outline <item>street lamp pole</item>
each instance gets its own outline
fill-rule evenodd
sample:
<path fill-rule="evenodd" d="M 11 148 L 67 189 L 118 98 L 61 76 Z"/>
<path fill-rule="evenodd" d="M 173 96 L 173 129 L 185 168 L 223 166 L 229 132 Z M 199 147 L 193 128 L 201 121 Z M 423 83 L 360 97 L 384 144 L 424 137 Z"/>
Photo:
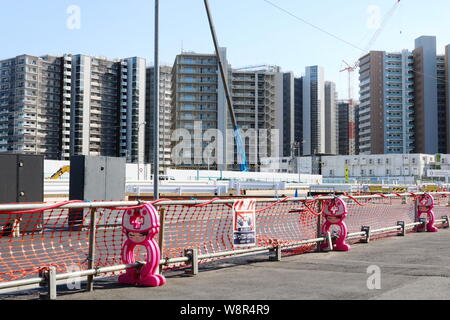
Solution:
<path fill-rule="evenodd" d="M 155 24 L 154 63 L 154 125 L 154 132 L 153 155 L 154 156 L 153 163 L 153 171 L 154 189 L 153 187 L 154 195 L 154 200 L 159 199 L 159 78 L 160 74 L 159 65 L 159 0 L 155 0 Z"/>

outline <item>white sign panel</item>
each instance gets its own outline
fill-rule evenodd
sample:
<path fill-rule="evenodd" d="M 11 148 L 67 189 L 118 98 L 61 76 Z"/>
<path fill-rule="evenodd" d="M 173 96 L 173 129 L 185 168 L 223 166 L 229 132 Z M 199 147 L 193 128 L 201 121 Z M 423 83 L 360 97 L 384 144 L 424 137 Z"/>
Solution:
<path fill-rule="evenodd" d="M 256 199 L 241 199 L 239 200 L 235 200 L 232 211 L 233 213 L 233 246 L 238 248 L 243 247 L 256 246 L 256 216 L 255 212 L 256 206 Z"/>
<path fill-rule="evenodd" d="M 430 177 L 446 177 L 450 176 L 450 170 L 428 170 L 427 172 L 427 176 Z"/>

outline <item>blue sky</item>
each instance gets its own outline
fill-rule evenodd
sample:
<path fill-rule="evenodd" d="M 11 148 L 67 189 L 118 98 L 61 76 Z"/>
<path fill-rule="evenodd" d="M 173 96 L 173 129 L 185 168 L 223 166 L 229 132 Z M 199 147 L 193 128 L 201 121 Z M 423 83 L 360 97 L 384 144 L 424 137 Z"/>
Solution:
<path fill-rule="evenodd" d="M 0 60 L 25 53 L 39 55 L 46 54 L 79 53 L 105 56 L 111 58 L 145 56 L 151 64 L 153 59 L 153 16 L 154 0 L 132 0 L 126 1 L 108 0 L 15 0 L 2 7 L 8 9 L 0 11 L 0 23 L 2 43 L 0 50 Z M 325 67 L 325 78 L 337 83 L 340 98 L 347 98 L 347 75 L 339 72 L 343 59 L 349 62 L 354 61 L 361 55 L 360 51 L 301 22 L 271 6 L 262 0 L 210 0 L 220 44 L 228 48 L 228 60 L 235 67 L 262 64 L 280 65 L 284 71 L 292 71 L 299 77 L 304 71 L 305 66 L 318 64 Z M 397 0 L 270 0 L 275 4 L 361 48 L 365 48 L 375 30 L 368 27 L 374 16 L 368 12 L 369 6 L 378 6 L 383 16 Z M 450 0 L 402 0 L 399 7 L 371 49 L 376 50 L 399 51 L 404 48 L 413 49 L 414 39 L 422 35 L 437 35 L 438 52 L 443 52 L 445 44 L 450 44 Z M 180 50 L 213 53 L 213 48 L 202 0 L 160 0 L 161 13 L 160 60 L 170 65 Z M 73 30 L 67 28 L 68 13 L 67 9 L 71 4 L 81 8 L 81 28 Z"/>

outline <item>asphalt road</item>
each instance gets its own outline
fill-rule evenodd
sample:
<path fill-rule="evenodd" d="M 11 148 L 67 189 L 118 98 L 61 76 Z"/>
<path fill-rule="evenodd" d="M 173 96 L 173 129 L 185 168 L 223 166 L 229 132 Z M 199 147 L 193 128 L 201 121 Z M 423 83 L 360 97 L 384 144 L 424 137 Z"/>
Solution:
<path fill-rule="evenodd" d="M 201 266 L 199 276 L 187 277 L 180 272 L 166 273 L 167 285 L 157 288 L 130 287 L 117 284 L 115 278 L 97 280 L 94 292 L 88 293 L 63 290 L 58 299 L 80 300 L 129 299 L 135 300 L 148 299 L 156 300 L 160 299 L 171 300 L 187 299 L 191 300 L 228 299 L 286 300 L 299 299 L 417 299 L 450 299 L 450 229 L 442 229 L 437 233 L 417 233 L 409 234 L 405 237 L 395 237 L 374 241 L 368 244 L 353 244 L 350 252 L 311 253 L 283 258 L 281 262 L 269 262 L 266 255 L 250 256 Z M 375 288 L 369 289 L 367 285 L 368 279 L 373 279 L 373 273 L 368 273 L 369 266 L 377 266 L 380 271 L 380 289 Z M 376 285 L 376 281 L 369 281 L 370 284 Z"/>

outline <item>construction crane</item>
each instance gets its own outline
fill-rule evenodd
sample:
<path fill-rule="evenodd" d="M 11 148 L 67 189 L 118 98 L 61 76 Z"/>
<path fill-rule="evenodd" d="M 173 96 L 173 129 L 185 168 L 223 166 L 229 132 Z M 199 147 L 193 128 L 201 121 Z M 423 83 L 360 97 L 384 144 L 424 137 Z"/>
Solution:
<path fill-rule="evenodd" d="M 238 162 L 240 166 L 240 170 L 244 172 L 248 172 L 248 166 L 246 157 L 245 148 L 235 114 L 233 109 L 232 100 L 229 88 L 224 69 L 217 38 L 209 6 L 208 0 L 204 0 L 205 7 L 208 18 L 210 29 L 214 44 L 216 54 L 220 71 L 222 81 L 224 86 L 228 109 L 230 115 L 234 130 L 234 134 L 238 157 Z"/>
<path fill-rule="evenodd" d="M 349 123 L 349 154 L 355 154 L 355 122 L 353 104 L 353 94 L 352 85 L 351 81 L 353 76 L 353 72 L 359 67 L 359 60 L 358 58 L 352 65 L 343 60 L 343 63 L 347 66 L 338 72 L 348 72 L 348 83 Z M 364 54 L 368 53 L 373 44 L 374 44 L 387 24 L 387 23 L 394 14 L 398 8 L 401 0 L 396 0 L 396 2 L 390 10 L 386 14 L 383 18 L 379 28 L 375 32 L 369 41 L 365 49 L 364 50 Z"/>

